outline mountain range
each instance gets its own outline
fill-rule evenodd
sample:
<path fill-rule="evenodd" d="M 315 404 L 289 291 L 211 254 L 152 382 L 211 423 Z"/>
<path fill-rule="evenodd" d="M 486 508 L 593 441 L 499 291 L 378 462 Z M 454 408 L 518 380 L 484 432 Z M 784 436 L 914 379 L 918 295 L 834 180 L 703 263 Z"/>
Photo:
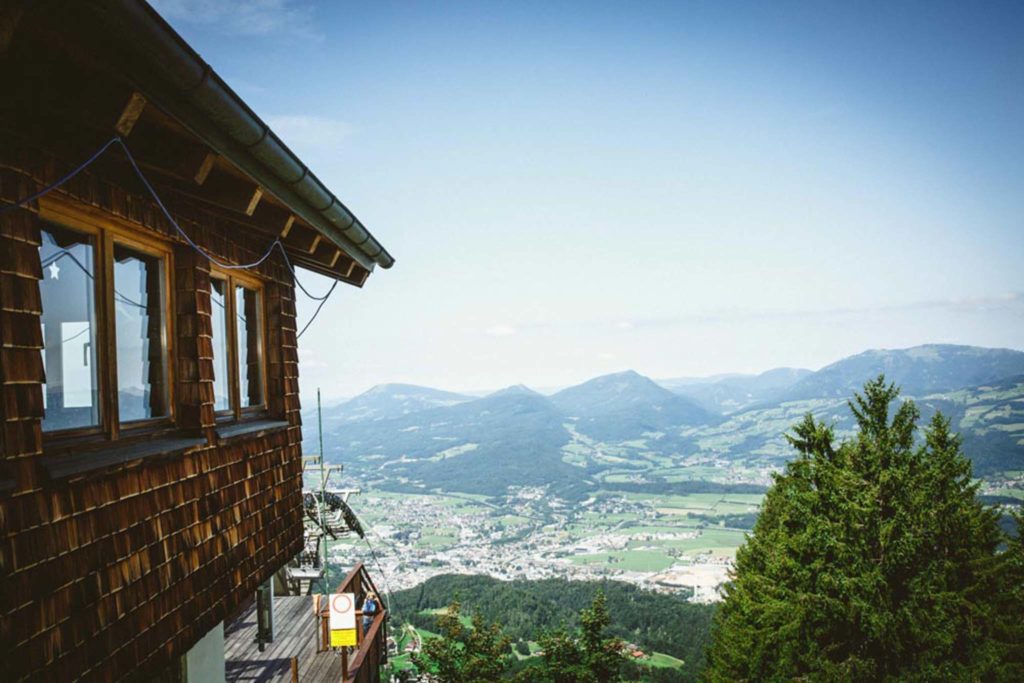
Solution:
<path fill-rule="evenodd" d="M 916 399 L 925 419 L 940 409 L 962 434 L 967 455 L 974 459 L 976 473 L 991 476 L 1008 469 L 1024 470 L 1024 351 L 949 345 L 929 345 L 897 350 L 872 350 L 837 361 L 817 371 L 781 368 L 756 375 L 728 375 L 705 379 L 671 379 L 658 382 L 632 371 L 601 376 L 546 397 L 520 384 L 480 398 L 430 388 L 396 384 L 382 385 L 324 412 L 324 437 L 327 460 L 344 462 L 349 473 L 388 485 L 492 494 L 502 494 L 508 486 L 552 486 L 563 494 L 628 482 L 658 484 L 708 477 L 707 464 L 713 464 L 733 482 L 780 464 L 792 455 L 783 435 L 807 412 L 834 425 L 839 436 L 850 433 L 853 423 L 845 402 L 869 379 L 881 374 L 902 387 L 904 396 Z M 315 440 L 315 429 L 306 429 L 306 439 Z"/>

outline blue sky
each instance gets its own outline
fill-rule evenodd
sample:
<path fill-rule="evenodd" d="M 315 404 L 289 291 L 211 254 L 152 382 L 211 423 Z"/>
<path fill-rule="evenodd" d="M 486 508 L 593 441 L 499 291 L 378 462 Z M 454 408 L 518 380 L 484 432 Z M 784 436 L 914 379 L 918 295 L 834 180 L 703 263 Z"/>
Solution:
<path fill-rule="evenodd" d="M 868 348 L 897 348 L 933 341 L 1024 348 L 1024 3 L 326 3 L 162 0 L 153 4 L 351 208 L 398 259 L 393 270 L 377 270 L 363 290 L 340 288 L 300 344 L 304 390 L 319 382 L 327 396 L 352 395 L 376 383 L 402 381 L 459 389 L 487 389 L 519 382 L 548 388 L 631 367 L 654 378 L 759 371 L 783 365 L 815 368 Z M 327 282 L 307 275 L 308 288 L 326 289 Z M 303 321 L 314 306 L 300 302 Z"/>

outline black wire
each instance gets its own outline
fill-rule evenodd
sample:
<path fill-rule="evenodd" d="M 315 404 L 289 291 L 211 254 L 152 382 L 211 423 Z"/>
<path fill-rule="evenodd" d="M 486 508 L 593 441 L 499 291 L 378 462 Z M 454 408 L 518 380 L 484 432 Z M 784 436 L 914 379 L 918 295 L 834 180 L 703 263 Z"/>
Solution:
<path fill-rule="evenodd" d="M 41 261 L 41 267 L 45 268 L 59 260 L 65 256 L 69 257 L 89 278 L 95 280 L 95 277 L 84 264 L 82 264 L 72 252 L 65 249 L 53 256 L 47 258 L 45 261 Z M 120 298 L 122 302 L 148 311 L 148 306 L 138 303 L 115 289 L 114 292 L 115 296 Z"/>
<path fill-rule="evenodd" d="M 311 318 L 297 335 L 295 340 L 299 339 L 316 318 L 320 311 L 331 295 L 339 282 L 339 280 L 334 280 L 333 284 L 326 294 L 320 302 Z"/>
<path fill-rule="evenodd" d="M 332 294 L 339 280 L 335 280 L 328 292 L 322 296 L 314 296 L 299 281 L 296 270 L 288 257 L 284 246 L 279 238 L 274 240 L 263 255 L 254 263 L 234 265 L 221 262 L 196 244 L 174 219 L 152 185 L 139 167 L 125 141 L 118 135 L 109 140 L 81 164 L 54 182 L 28 197 L 0 206 L 0 214 L 22 207 L 56 189 L 73 178 L 99 158 L 110 146 L 116 144 L 120 146 L 137 175 L 163 214 L 179 234 L 193 249 L 218 266 L 228 269 L 246 269 L 258 266 L 269 257 L 275 246 L 279 247 L 287 267 L 292 274 L 298 288 L 309 298 L 320 302 L 313 316 L 298 334 L 297 338 L 302 335 L 319 313 L 323 305 Z M 146 307 L 123 296 L 116 292 L 127 303 L 145 309 Z M 94 277 L 82 264 L 77 263 L 90 277 Z M 77 262 L 74 256 L 65 250 L 65 252 Z"/>
<path fill-rule="evenodd" d="M 366 542 L 376 566 L 381 575 L 382 581 L 385 588 L 388 600 L 385 606 L 388 612 L 391 612 L 390 604 L 392 591 L 388 577 L 386 573 L 383 569 L 377 556 L 376 552 L 367 535 L 362 539 Z"/>
<path fill-rule="evenodd" d="M 61 340 L 62 345 L 79 337 L 91 331 L 91 326 L 89 326 L 77 333 L 67 338 Z"/>
<path fill-rule="evenodd" d="M 113 144 L 120 141 L 120 137 L 115 137 L 108 141 L 83 163 L 51 184 L 43 188 L 34 194 L 10 204 L 0 207 L 0 214 L 10 211 L 23 206 L 43 196 L 72 179 L 79 173 L 94 162 L 98 158 Z"/>

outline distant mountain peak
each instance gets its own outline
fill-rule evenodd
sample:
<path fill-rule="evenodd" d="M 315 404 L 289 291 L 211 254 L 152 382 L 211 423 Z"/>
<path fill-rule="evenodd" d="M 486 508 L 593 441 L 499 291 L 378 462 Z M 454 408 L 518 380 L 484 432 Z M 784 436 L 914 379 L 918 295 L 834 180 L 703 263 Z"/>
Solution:
<path fill-rule="evenodd" d="M 519 395 L 540 396 L 542 395 L 523 384 L 515 384 L 496 391 L 486 397 L 513 396 Z"/>
<path fill-rule="evenodd" d="M 609 373 L 603 377 L 619 377 L 638 378 L 642 378 L 646 379 L 645 376 L 632 369 L 628 369 L 615 373 Z"/>
<path fill-rule="evenodd" d="M 377 395 L 387 393 L 393 393 L 397 391 L 428 389 L 425 387 L 420 387 L 415 385 L 400 383 L 384 383 L 375 385 L 360 395 L 365 396 Z"/>
<path fill-rule="evenodd" d="M 1024 352 L 1008 349 L 946 344 L 926 344 L 902 349 L 873 349 L 839 360 L 804 378 L 787 389 L 781 400 L 792 400 L 844 396 L 860 391 L 866 381 L 884 373 L 887 380 L 898 385 L 906 396 L 918 396 L 991 382 L 1024 373 Z"/>
<path fill-rule="evenodd" d="M 601 421 L 603 416 L 616 416 L 608 424 L 628 424 L 635 428 L 646 424 L 645 430 L 653 432 L 664 428 L 703 423 L 716 420 L 717 416 L 702 408 L 688 399 L 677 395 L 659 385 L 649 378 L 633 370 L 629 370 L 597 377 L 581 384 L 562 390 L 551 397 L 552 402 L 568 416 L 586 416 L 592 430 L 596 428 L 595 421 Z"/>
<path fill-rule="evenodd" d="M 385 419 L 438 407 L 449 406 L 468 401 L 470 397 L 433 388 L 401 383 L 387 383 L 377 385 L 334 408 L 328 414 L 328 419 L 344 422 Z"/>

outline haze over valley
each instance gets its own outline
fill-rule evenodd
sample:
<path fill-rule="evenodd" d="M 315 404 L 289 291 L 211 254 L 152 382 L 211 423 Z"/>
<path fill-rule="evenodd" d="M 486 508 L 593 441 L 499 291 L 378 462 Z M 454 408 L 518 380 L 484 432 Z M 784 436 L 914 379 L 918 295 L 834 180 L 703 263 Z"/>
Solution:
<path fill-rule="evenodd" d="M 927 345 L 898 350 L 872 350 L 839 360 L 817 371 L 784 367 L 756 375 L 653 379 L 629 370 L 600 377 L 545 395 L 519 384 L 480 397 L 419 385 L 383 384 L 345 402 L 323 408 L 323 440 L 327 462 L 344 465 L 344 474 L 333 482 L 362 489 L 351 505 L 366 524 L 395 591 L 442 573 L 480 573 L 502 578 L 616 578 L 664 591 L 680 591 L 699 600 L 715 600 L 734 554 L 758 515 L 761 498 L 773 475 L 794 453 L 784 436 L 807 412 L 832 425 L 840 437 L 851 434 L 854 422 L 846 401 L 869 380 L 883 373 L 917 404 L 925 421 L 940 410 L 960 433 L 987 501 L 1009 505 L 1024 499 L 1024 351 L 951 345 Z M 304 419 L 307 454 L 317 451 L 317 415 L 307 404 Z M 353 541 L 332 546 L 340 559 L 350 552 Z"/>

